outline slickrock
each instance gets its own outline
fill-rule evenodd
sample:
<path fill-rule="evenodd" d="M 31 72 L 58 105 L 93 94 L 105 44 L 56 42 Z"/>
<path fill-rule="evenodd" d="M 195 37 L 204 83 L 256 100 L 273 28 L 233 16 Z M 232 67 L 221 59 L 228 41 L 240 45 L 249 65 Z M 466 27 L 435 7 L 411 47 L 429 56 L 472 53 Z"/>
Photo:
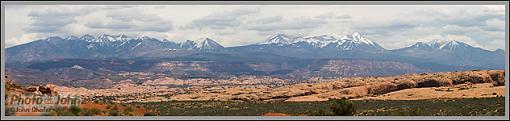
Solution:
<path fill-rule="evenodd" d="M 176 100 L 231 100 L 254 101 L 282 100 L 289 101 L 323 101 L 334 98 L 365 99 L 368 97 L 373 97 L 389 95 L 396 92 L 407 90 L 420 90 L 426 92 L 428 88 L 451 87 L 468 84 L 486 84 L 499 87 L 479 87 L 488 89 L 482 89 L 493 91 L 497 94 L 504 89 L 502 85 L 504 85 L 504 71 L 498 70 L 473 70 L 475 71 L 453 72 L 432 73 L 414 74 L 409 74 L 397 76 L 381 77 L 361 77 L 347 78 L 331 82 L 309 83 L 298 84 L 274 88 L 242 88 L 232 87 L 221 90 L 215 90 L 215 92 L 204 92 L 179 95 L 175 95 L 169 98 Z M 412 98 L 408 99 L 423 99 L 451 97 L 487 97 L 487 95 L 477 95 L 473 92 L 474 95 L 461 96 L 455 95 L 450 95 L 434 92 L 432 95 Z M 422 92 L 412 92 L 418 95 Z M 395 99 L 402 99 L 396 96 Z"/>
<path fill-rule="evenodd" d="M 168 101 L 172 100 L 179 101 L 205 101 L 210 100 L 225 101 L 229 100 L 250 101 L 271 101 L 275 100 L 294 101 L 323 101 L 334 98 L 365 99 L 418 99 L 445 98 L 454 97 L 458 98 L 489 97 L 497 95 L 503 95 L 505 80 L 504 81 L 505 73 L 501 70 L 472 70 L 474 71 L 452 72 L 424 73 L 420 74 L 408 74 L 396 76 L 380 77 L 356 77 L 333 79 L 329 81 L 311 82 L 305 82 L 296 84 L 273 87 L 274 86 L 263 85 L 270 82 L 274 78 L 256 78 L 254 82 L 247 78 L 241 78 L 234 82 L 239 82 L 244 86 L 234 85 L 228 80 L 217 80 L 218 82 L 207 80 L 192 80 L 188 82 L 171 78 L 164 78 L 153 80 L 149 80 L 142 84 L 136 84 L 129 80 L 124 81 L 114 84 L 111 88 L 101 89 L 92 89 L 47 85 L 46 87 L 28 88 L 25 90 L 34 91 L 40 90 L 46 94 L 54 94 L 52 90 L 62 95 L 76 95 L 90 97 L 97 97 L 114 96 L 116 101 L 135 102 Z M 188 88 L 177 88 L 165 86 L 169 84 L 192 85 Z M 479 85 L 472 87 L 469 85 Z M 479 86 L 481 84 L 486 86 Z"/>

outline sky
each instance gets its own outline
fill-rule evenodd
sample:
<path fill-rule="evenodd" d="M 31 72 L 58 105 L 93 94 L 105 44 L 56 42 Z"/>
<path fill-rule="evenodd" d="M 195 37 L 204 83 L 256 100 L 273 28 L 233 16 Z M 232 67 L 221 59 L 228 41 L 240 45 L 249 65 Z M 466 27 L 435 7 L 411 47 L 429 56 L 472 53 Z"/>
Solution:
<path fill-rule="evenodd" d="M 6 48 L 53 36 L 80 36 L 86 34 L 98 36 L 104 34 L 136 36 L 148 36 L 156 38 L 177 41 L 193 40 L 206 37 L 212 38 L 225 47 L 239 46 L 262 42 L 269 37 L 276 34 L 284 34 L 294 37 L 306 37 L 324 35 L 329 35 L 339 38 L 347 34 L 358 32 L 387 49 L 396 49 L 409 46 L 417 42 L 427 42 L 435 39 L 446 40 L 455 40 L 464 42 L 474 46 L 490 50 L 505 49 L 505 5 L 499 5 L 140 5 L 136 6 L 114 5 L 5 5 Z"/>

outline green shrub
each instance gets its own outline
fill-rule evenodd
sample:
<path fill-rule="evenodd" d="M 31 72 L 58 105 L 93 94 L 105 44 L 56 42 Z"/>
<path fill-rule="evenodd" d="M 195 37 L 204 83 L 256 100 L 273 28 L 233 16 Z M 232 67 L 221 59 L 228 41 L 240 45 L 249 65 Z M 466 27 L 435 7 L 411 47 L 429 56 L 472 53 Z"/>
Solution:
<path fill-rule="evenodd" d="M 407 108 L 409 109 L 405 109 L 398 111 L 398 115 L 401 116 L 420 116 L 423 112 L 421 108 Z"/>
<path fill-rule="evenodd" d="M 356 111 L 356 107 L 355 106 L 352 102 L 345 98 L 341 98 L 343 99 L 330 99 L 329 101 L 331 105 L 330 108 L 333 113 L 333 115 L 340 116 L 350 116 L 354 115 Z"/>
<path fill-rule="evenodd" d="M 78 106 L 71 106 L 70 111 L 75 115 L 80 115 L 78 114 L 82 111 L 81 110 Z"/>
<path fill-rule="evenodd" d="M 145 111 L 144 116 L 155 116 L 157 115 L 153 112 L 146 112 Z"/>
<path fill-rule="evenodd" d="M 124 109 L 123 112 L 125 115 L 128 115 L 135 110 L 134 109 L 132 106 L 126 106 L 128 107 Z"/>
<path fill-rule="evenodd" d="M 113 106 L 114 105 L 108 104 L 107 104 L 106 108 L 109 109 L 111 109 Z"/>
<path fill-rule="evenodd" d="M 102 113 L 102 111 L 98 109 L 89 109 L 87 110 L 83 110 L 82 115 L 87 116 L 93 116 L 98 115 Z"/>
<path fill-rule="evenodd" d="M 120 116 L 120 113 L 116 110 L 110 110 L 109 113 L 110 116 Z"/>
<path fill-rule="evenodd" d="M 75 114 L 71 112 L 65 111 L 64 112 L 60 112 L 56 114 L 59 116 L 75 116 Z"/>
<path fill-rule="evenodd" d="M 69 108 L 61 107 L 57 107 L 53 110 L 54 114 L 53 112 L 52 115 L 61 116 L 75 116 L 76 114 L 72 112 L 71 112 Z"/>
<path fill-rule="evenodd" d="M 318 116 L 333 116 L 332 112 L 330 111 L 326 111 L 321 109 L 322 110 L 320 110 L 316 113 L 311 115 Z"/>

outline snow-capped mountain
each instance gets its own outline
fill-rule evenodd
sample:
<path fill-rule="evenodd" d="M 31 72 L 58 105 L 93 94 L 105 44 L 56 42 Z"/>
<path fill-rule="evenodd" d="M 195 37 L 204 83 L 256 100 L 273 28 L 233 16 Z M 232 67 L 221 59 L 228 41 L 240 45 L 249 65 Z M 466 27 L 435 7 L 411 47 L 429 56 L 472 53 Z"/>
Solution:
<path fill-rule="evenodd" d="M 112 35 L 104 34 L 97 37 L 94 37 L 90 35 L 84 35 L 79 38 L 83 38 L 85 41 L 89 42 L 98 43 L 108 43 L 119 42 L 123 42 L 133 39 L 128 37 L 127 35 Z"/>
<path fill-rule="evenodd" d="M 318 36 L 314 36 L 310 37 L 303 38 L 305 37 L 300 37 L 294 38 L 293 44 L 294 43 L 307 43 L 314 47 L 318 47 L 321 48 L 329 44 L 330 43 L 339 42 L 335 37 L 328 35 L 322 35 Z"/>
<path fill-rule="evenodd" d="M 196 42 L 191 40 L 186 40 L 186 41 L 179 43 L 181 49 L 182 48 L 189 50 L 193 50 L 196 46 Z"/>
<path fill-rule="evenodd" d="M 355 32 L 355 33 L 351 35 L 347 35 L 341 38 L 341 40 L 347 41 L 350 40 L 354 42 L 355 43 L 361 44 L 374 45 L 374 42 L 361 35 L 359 32 Z"/>
<path fill-rule="evenodd" d="M 386 50 L 380 46 L 380 45 L 365 37 L 360 34 L 360 33 L 357 32 L 351 35 L 346 35 L 340 39 L 340 43 L 337 44 L 337 47 L 341 48 L 343 50 L 352 50 L 357 49 L 366 50 L 381 51 Z"/>
<path fill-rule="evenodd" d="M 293 43 L 293 38 L 292 40 L 289 36 L 282 34 L 277 34 L 272 36 L 267 39 L 262 43 L 260 44 L 275 44 L 280 45 L 280 46 L 289 44 Z"/>
<path fill-rule="evenodd" d="M 382 51 L 385 49 L 381 47 L 381 46 L 369 39 L 363 36 L 360 33 L 356 32 L 355 33 L 341 37 L 340 39 L 337 39 L 333 36 L 328 35 L 324 35 L 308 37 L 296 37 L 292 38 L 288 36 L 283 34 L 279 34 L 269 37 L 267 40 L 259 44 L 275 44 L 279 46 L 286 46 L 284 45 L 293 46 L 299 46 L 301 45 L 297 43 L 306 43 L 316 48 L 335 47 L 341 49 L 339 50 L 347 51 L 355 49 L 366 50 Z"/>
<path fill-rule="evenodd" d="M 472 46 L 463 42 L 458 41 L 454 40 L 434 40 L 427 43 L 434 48 L 444 50 L 450 50 L 450 51 L 454 50 L 463 49 L 467 48 L 472 47 Z"/>
<path fill-rule="evenodd" d="M 214 50 L 223 49 L 224 47 L 215 41 L 209 38 L 201 38 L 194 41 L 190 40 L 186 40 L 186 41 L 180 43 L 180 47 L 185 49 L 192 50 Z"/>
<path fill-rule="evenodd" d="M 359 33 L 355 33 L 339 37 L 326 35 L 303 37 L 292 37 L 282 34 L 277 34 L 268 38 L 265 42 L 243 46 L 231 47 L 224 47 L 212 39 L 208 38 L 203 38 L 196 40 L 188 40 L 181 42 L 176 42 L 171 40 L 154 38 L 145 36 L 141 37 L 131 37 L 124 35 L 104 35 L 94 36 L 86 34 L 81 36 L 50 37 L 11 47 L 6 49 L 6 59 L 8 63 L 45 61 L 59 59 L 89 59 L 112 58 L 138 58 L 149 57 L 153 58 L 192 57 L 222 59 L 230 59 L 238 57 L 261 58 L 269 59 L 270 62 L 278 58 L 282 60 L 289 59 L 327 59 L 338 58 L 394 60 L 399 61 L 427 63 L 433 63 L 458 66 L 488 67 L 493 68 L 504 67 L 504 58 L 505 50 L 499 50 L 491 51 L 476 47 L 460 41 L 452 40 L 436 40 L 425 42 L 419 42 L 408 47 L 392 50 L 386 50 L 377 43 Z"/>
<path fill-rule="evenodd" d="M 474 66 L 495 67 L 499 67 L 504 66 L 504 53 L 500 51 L 491 51 L 476 47 L 474 47 L 464 42 L 455 40 L 432 40 L 427 42 L 418 42 L 408 47 L 403 48 L 399 49 L 391 50 L 391 54 L 397 55 L 419 60 L 430 62 L 441 63 L 458 66 Z"/>
<path fill-rule="evenodd" d="M 445 50 L 452 51 L 465 49 L 474 48 L 476 48 L 466 43 L 460 41 L 454 40 L 430 40 L 432 41 L 424 42 L 418 42 L 407 48 L 417 48 L 422 49 L 441 50 Z"/>
<path fill-rule="evenodd" d="M 209 38 L 203 38 L 193 41 L 189 40 L 182 42 L 178 43 L 170 40 L 165 39 L 161 40 L 159 39 L 146 36 L 136 37 L 130 37 L 126 35 L 109 35 L 105 34 L 95 37 L 89 34 L 85 34 L 80 37 L 68 36 L 62 39 L 69 40 L 80 40 L 88 42 L 87 48 L 91 49 L 92 48 L 102 48 L 100 47 L 106 48 L 110 47 L 119 48 L 124 48 L 122 47 L 133 49 L 146 45 L 156 46 L 160 46 L 159 48 L 185 49 L 192 50 L 212 50 L 225 48 L 223 46 L 213 40 Z M 173 44 L 178 44 L 179 48 L 175 48 Z M 61 39 L 60 37 L 54 37 Z"/>
<path fill-rule="evenodd" d="M 196 48 L 200 50 L 208 50 L 223 49 L 224 47 L 215 41 L 209 38 L 202 38 L 200 39 L 199 39 L 195 41 L 196 43 Z"/>
<path fill-rule="evenodd" d="M 97 37 L 87 34 L 78 37 L 72 36 L 66 36 L 62 37 L 56 36 L 38 40 L 25 44 L 7 48 L 7 56 L 9 57 L 8 61 L 19 62 L 41 61 L 66 58 L 99 58 L 116 57 L 129 58 L 133 56 L 140 56 L 155 51 L 173 49 L 180 49 L 178 44 L 172 41 L 165 41 L 154 38 L 143 36 L 145 37 L 129 37 L 125 35 L 107 35 L 107 34 L 96 36 Z"/>
<path fill-rule="evenodd" d="M 93 36 L 89 34 L 84 34 L 86 35 L 83 35 L 78 39 L 83 40 L 89 42 L 93 42 L 96 38 Z"/>

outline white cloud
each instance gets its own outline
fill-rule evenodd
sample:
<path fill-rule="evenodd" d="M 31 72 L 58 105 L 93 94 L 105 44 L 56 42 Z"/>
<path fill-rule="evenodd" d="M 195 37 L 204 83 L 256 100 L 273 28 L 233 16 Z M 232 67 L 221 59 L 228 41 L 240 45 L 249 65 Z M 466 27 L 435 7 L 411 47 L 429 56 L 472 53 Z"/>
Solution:
<path fill-rule="evenodd" d="M 486 28 L 487 30 L 500 31 L 504 31 L 505 27 L 505 21 L 498 19 L 491 19 L 489 20 L 488 20 L 484 23 L 486 24 Z"/>
<path fill-rule="evenodd" d="M 140 6 L 87 6 L 83 5 L 69 6 L 6 6 L 6 29 L 7 47 L 24 43 L 37 39 L 58 35 L 107 34 L 124 34 L 132 36 L 150 36 L 178 41 L 208 37 L 215 39 L 224 46 L 235 46 L 251 44 L 262 41 L 273 34 L 282 33 L 292 36 L 332 35 L 338 37 L 348 33 L 359 32 L 388 49 L 393 49 L 408 46 L 420 40 L 428 40 L 435 38 L 460 40 L 481 47 L 492 50 L 499 48 L 504 49 L 504 40 L 505 8 L 501 5 L 482 6 L 478 5 L 418 5 L 401 6 L 355 5 L 329 5 L 325 6 L 317 5 L 302 6 L 286 5 L 273 5 L 269 6 L 255 5 L 185 5 L 163 6 L 154 5 Z"/>
<path fill-rule="evenodd" d="M 97 20 L 93 19 L 85 23 L 86 26 L 93 29 L 106 29 L 112 31 L 117 31 L 130 32 L 134 31 L 155 32 L 165 32 L 169 31 L 173 29 L 172 22 L 164 19 L 154 14 L 144 12 L 140 9 L 134 8 L 123 8 L 121 9 L 117 9 L 106 12 L 107 14 Z"/>
<path fill-rule="evenodd" d="M 244 8 L 242 9 L 238 9 L 226 11 L 223 11 L 215 12 L 201 18 L 193 20 L 192 22 L 188 24 L 183 27 L 185 29 L 194 29 L 198 28 L 199 29 L 203 28 L 222 29 L 229 27 L 235 27 L 240 25 L 243 23 L 241 22 L 246 16 L 257 13 L 260 11 L 257 9 L 250 9 Z"/>
<path fill-rule="evenodd" d="M 28 34 L 24 34 L 19 37 L 20 38 L 14 37 L 10 38 L 6 38 L 6 44 L 5 42 L 6 48 L 9 47 L 10 47 L 14 45 L 24 44 L 32 41 L 36 39 L 37 35 L 37 33 L 30 33 Z"/>

